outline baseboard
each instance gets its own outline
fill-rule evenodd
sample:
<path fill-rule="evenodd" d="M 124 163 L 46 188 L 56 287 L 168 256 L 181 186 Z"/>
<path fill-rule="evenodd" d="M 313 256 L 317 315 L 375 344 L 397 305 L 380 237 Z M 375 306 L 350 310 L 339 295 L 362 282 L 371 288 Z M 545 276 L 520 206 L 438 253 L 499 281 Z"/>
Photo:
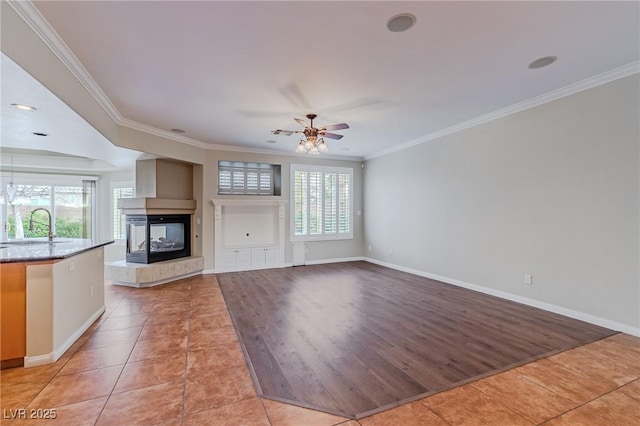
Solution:
<path fill-rule="evenodd" d="M 105 305 L 103 305 L 83 323 L 81 327 L 74 332 L 60 347 L 56 349 L 54 347 L 53 358 L 51 362 L 57 361 L 69 348 L 72 344 L 76 342 L 81 335 L 105 312 Z"/>
<path fill-rule="evenodd" d="M 305 261 L 305 265 L 316 265 L 321 264 L 338 263 L 345 262 L 362 261 L 367 259 L 363 257 L 348 257 L 346 258 L 339 258 L 327 259 L 313 260 L 309 260 Z"/>
<path fill-rule="evenodd" d="M 277 263 L 279 264 L 263 265 L 258 266 L 252 265 L 242 266 L 238 267 L 226 268 L 222 268 L 214 269 L 212 273 L 228 273 L 235 272 L 252 271 L 270 269 L 275 269 L 289 267 L 293 265 L 286 263 Z"/>
<path fill-rule="evenodd" d="M 50 364 L 58 360 L 77 340 L 106 310 L 105 305 L 103 305 L 95 312 L 58 348 L 52 352 L 47 354 L 34 356 L 26 356 L 24 359 L 24 367 L 26 368 L 49 364 Z"/>
<path fill-rule="evenodd" d="M 50 364 L 55 362 L 54 357 L 54 351 L 48 354 L 29 357 L 29 356 L 24 357 L 24 368 L 28 368 L 33 367 Z"/>
<path fill-rule="evenodd" d="M 200 272 L 202 275 L 213 274 L 215 273 L 215 270 L 213 269 L 205 269 Z"/>
<path fill-rule="evenodd" d="M 522 296 L 454 279 L 386 262 L 371 258 L 366 257 L 362 259 L 371 263 L 420 276 L 464 288 L 523 304 L 565 316 L 635 336 L 640 337 L 640 327 L 635 327 L 615 321 L 579 311 Z"/>

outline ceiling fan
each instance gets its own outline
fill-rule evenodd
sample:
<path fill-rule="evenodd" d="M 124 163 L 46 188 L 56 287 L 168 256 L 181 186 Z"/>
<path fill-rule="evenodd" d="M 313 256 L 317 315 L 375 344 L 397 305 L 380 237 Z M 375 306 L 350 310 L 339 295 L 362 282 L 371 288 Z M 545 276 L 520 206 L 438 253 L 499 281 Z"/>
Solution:
<path fill-rule="evenodd" d="M 343 135 L 328 132 L 328 131 L 348 129 L 350 125 L 343 123 L 329 125 L 319 128 L 313 127 L 313 120 L 318 116 L 315 114 L 307 114 L 306 118 L 310 120 L 309 124 L 302 119 L 294 118 L 295 121 L 304 126 L 304 130 L 284 130 L 278 129 L 271 131 L 272 134 L 279 135 L 285 135 L 289 136 L 295 133 L 303 133 L 306 138 L 300 140 L 296 149 L 296 153 L 308 153 L 313 155 L 317 155 L 321 152 L 327 152 L 328 149 L 324 140 L 324 137 L 337 140 L 341 139 Z"/>

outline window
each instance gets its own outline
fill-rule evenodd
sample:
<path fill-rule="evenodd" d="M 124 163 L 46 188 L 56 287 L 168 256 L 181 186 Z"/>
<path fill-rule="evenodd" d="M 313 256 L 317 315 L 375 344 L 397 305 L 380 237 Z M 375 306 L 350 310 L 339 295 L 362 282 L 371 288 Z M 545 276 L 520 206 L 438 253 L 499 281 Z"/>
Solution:
<path fill-rule="evenodd" d="M 353 170 L 349 168 L 319 167 L 300 165 L 291 165 L 291 195 L 292 241 L 299 241 L 319 239 L 348 239 L 353 238 L 352 190 Z"/>
<path fill-rule="evenodd" d="M 115 185 L 112 189 L 112 206 L 113 228 L 113 239 L 126 239 L 126 216 L 118 207 L 118 199 L 125 198 L 133 198 L 133 187 L 129 184 L 123 184 L 119 185 Z"/>
<path fill-rule="evenodd" d="M 16 174 L 15 183 L 15 192 L 11 198 L 6 193 L 2 198 L 0 215 L 3 219 L 2 240 L 17 238 L 40 238 L 47 237 L 50 232 L 58 237 L 65 238 L 91 238 L 95 236 L 96 212 L 95 203 L 96 179 L 92 177 L 34 174 Z M 49 220 L 51 220 L 51 230 L 49 230 Z M 49 213 L 43 211 L 38 208 L 46 209 Z"/>
<path fill-rule="evenodd" d="M 218 195 L 280 195 L 280 165 L 220 161 L 218 167 Z"/>

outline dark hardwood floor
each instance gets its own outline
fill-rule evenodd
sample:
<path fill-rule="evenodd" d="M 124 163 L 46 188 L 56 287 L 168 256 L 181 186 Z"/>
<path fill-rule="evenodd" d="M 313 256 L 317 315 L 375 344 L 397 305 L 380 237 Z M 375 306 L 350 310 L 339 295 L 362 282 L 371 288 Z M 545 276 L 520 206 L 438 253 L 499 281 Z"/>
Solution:
<path fill-rule="evenodd" d="M 348 417 L 357 418 L 555 353 L 614 334 L 610 330 L 541 310 L 428 279 L 363 262 L 345 263 L 220 274 L 217 278 L 249 363 L 259 395 Z"/>

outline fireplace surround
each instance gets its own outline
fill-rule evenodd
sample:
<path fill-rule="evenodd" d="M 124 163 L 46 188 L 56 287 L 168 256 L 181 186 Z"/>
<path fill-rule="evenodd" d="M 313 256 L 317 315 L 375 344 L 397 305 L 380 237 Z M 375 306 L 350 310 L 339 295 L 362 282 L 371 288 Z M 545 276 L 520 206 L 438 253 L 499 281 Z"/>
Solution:
<path fill-rule="evenodd" d="M 126 262 L 149 264 L 160 261 L 191 256 L 191 225 L 191 215 L 187 214 L 161 215 L 139 215 L 126 215 Z"/>

